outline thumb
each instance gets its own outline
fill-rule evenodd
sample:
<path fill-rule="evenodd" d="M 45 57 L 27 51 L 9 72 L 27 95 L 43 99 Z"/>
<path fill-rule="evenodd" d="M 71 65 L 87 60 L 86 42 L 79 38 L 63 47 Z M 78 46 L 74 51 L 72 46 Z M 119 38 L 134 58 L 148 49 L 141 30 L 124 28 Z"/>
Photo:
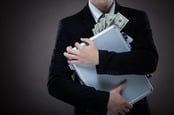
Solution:
<path fill-rule="evenodd" d="M 116 88 L 116 92 L 121 93 L 121 92 L 126 86 L 126 82 L 128 81 L 125 81 L 121 82 L 119 86 Z"/>

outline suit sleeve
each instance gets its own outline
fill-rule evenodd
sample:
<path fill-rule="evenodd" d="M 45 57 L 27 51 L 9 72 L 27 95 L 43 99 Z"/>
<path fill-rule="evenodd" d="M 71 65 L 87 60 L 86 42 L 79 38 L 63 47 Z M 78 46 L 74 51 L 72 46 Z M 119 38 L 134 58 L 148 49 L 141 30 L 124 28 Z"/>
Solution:
<path fill-rule="evenodd" d="M 71 36 L 64 25 L 63 21 L 61 21 L 57 38 L 56 43 L 53 54 L 50 67 L 49 73 L 49 77 L 48 84 L 47 83 L 49 93 L 54 97 L 61 100 L 74 106 L 92 109 L 93 110 L 98 111 L 106 109 L 108 101 L 109 95 L 109 93 L 107 92 L 102 91 L 98 91 L 91 87 L 88 87 L 84 85 L 80 85 L 79 83 L 75 82 L 71 79 L 71 77 L 73 73 L 68 66 L 67 60 L 66 59 L 63 54 L 64 53 L 67 46 L 72 44 L 71 41 L 72 36 Z"/>
<path fill-rule="evenodd" d="M 99 65 L 97 65 L 97 72 L 100 74 L 146 74 L 154 72 L 156 68 L 158 60 L 158 56 L 157 51 L 154 44 L 152 36 L 152 32 L 150 26 L 147 15 L 143 12 L 138 18 L 137 21 L 135 17 L 134 21 L 130 22 L 134 27 L 128 29 L 135 29 L 133 38 L 134 40 L 132 44 L 131 43 L 132 49 L 132 51 L 130 52 L 125 52 L 121 53 L 111 52 L 99 50 Z"/>

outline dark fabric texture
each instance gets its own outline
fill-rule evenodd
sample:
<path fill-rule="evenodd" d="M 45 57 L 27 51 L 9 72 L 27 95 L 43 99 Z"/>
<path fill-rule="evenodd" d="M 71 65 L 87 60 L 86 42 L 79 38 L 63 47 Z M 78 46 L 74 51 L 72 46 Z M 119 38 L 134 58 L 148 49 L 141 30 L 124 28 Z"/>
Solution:
<path fill-rule="evenodd" d="M 95 89 L 95 88 L 82 85 L 76 80 L 72 80 L 72 76 L 74 72 L 69 68 L 67 61 L 63 54 L 66 50 L 66 47 L 70 45 L 73 46 L 75 42 L 80 42 L 80 38 L 89 38 L 93 36 L 92 29 L 95 24 L 95 22 L 87 4 L 84 9 L 78 13 L 72 16 L 65 18 L 60 21 L 58 35 L 57 33 L 57 38 L 51 62 L 49 73 L 48 85 L 48 90 L 51 95 L 56 98 L 72 105 L 76 107 L 76 115 L 90 115 L 101 114 L 101 115 L 106 113 L 107 105 L 109 97 L 109 92 L 101 91 Z M 129 19 L 129 22 L 123 30 L 126 33 L 131 36 L 134 40 L 132 44 L 132 51 L 130 52 L 121 53 L 104 51 L 100 50 L 99 53 L 99 65 L 96 66 L 98 74 L 146 74 L 154 72 L 156 68 L 158 60 L 158 56 L 152 37 L 152 33 L 149 22 L 147 16 L 145 12 L 121 6 L 116 3 L 115 13 L 119 12 Z M 136 104 L 130 114 L 134 114 L 134 111 L 142 113 L 148 112 L 148 106 L 146 100 L 142 100 Z"/>
<path fill-rule="evenodd" d="M 151 113 L 147 99 L 148 98 L 145 98 L 141 100 L 133 105 L 133 108 L 130 112 L 130 113 L 125 114 L 128 115 L 151 115 Z M 74 115 L 106 115 L 107 111 L 106 109 L 102 111 L 99 112 L 89 111 L 83 108 L 78 108 L 78 107 L 74 109 Z"/>

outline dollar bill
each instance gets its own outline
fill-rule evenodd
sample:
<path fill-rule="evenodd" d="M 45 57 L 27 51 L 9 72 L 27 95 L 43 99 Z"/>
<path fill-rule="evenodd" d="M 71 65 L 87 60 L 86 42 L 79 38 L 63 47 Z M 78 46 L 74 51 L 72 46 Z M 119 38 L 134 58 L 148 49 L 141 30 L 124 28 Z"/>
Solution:
<path fill-rule="evenodd" d="M 101 29 L 102 30 L 106 29 L 106 19 L 105 18 L 101 18 L 100 22 L 102 26 Z"/>
<path fill-rule="evenodd" d="M 118 12 L 116 15 L 116 17 L 114 21 L 114 22 L 121 31 L 126 25 L 129 21 L 127 18 L 120 13 Z"/>
<path fill-rule="evenodd" d="M 112 25 L 113 23 L 114 25 L 114 19 L 115 21 L 116 15 L 114 14 L 105 14 L 106 23 L 106 27 L 108 27 Z"/>
<path fill-rule="evenodd" d="M 99 21 L 94 27 L 92 30 L 94 35 L 98 34 L 99 33 L 112 25 L 116 25 L 120 30 L 121 31 L 126 25 L 129 21 L 127 18 L 120 13 L 119 12 L 116 14 L 105 14 L 105 16 L 99 20 Z"/>

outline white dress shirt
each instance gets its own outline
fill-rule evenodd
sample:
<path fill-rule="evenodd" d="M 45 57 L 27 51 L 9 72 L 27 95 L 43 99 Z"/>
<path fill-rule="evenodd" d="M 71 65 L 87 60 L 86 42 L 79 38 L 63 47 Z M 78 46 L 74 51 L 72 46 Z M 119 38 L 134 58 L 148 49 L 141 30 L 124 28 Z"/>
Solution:
<path fill-rule="evenodd" d="M 89 8 L 92 14 L 95 21 L 97 22 L 100 17 L 103 13 L 103 12 L 99 10 L 96 6 L 92 4 L 91 0 L 87 0 L 90 2 L 88 2 Z M 115 10 L 115 2 L 114 2 L 109 12 L 109 14 L 114 14 Z"/>

